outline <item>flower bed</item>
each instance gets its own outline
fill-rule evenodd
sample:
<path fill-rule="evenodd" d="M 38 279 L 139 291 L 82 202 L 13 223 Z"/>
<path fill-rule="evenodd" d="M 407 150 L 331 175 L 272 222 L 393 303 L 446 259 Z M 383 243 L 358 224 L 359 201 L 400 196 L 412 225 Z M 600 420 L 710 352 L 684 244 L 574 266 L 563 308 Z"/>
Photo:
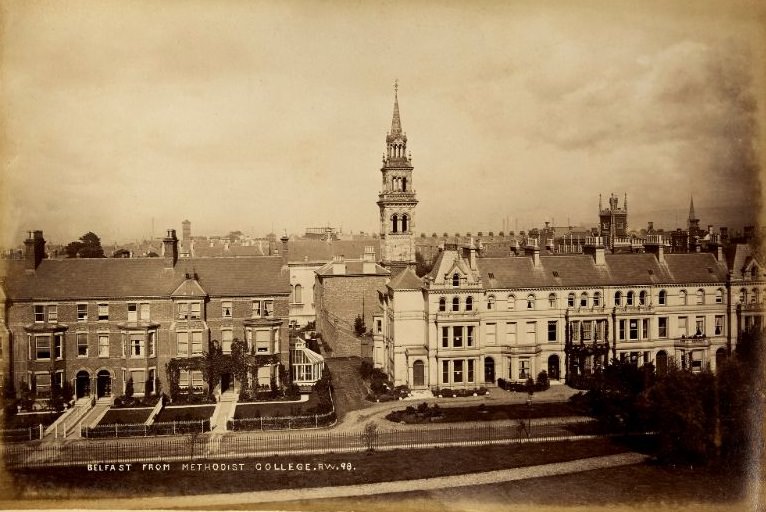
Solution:
<path fill-rule="evenodd" d="M 146 422 L 154 408 L 137 408 L 135 409 L 110 409 L 99 422 L 99 425 L 124 424 L 142 424 Z"/>
<path fill-rule="evenodd" d="M 454 389 L 446 388 L 435 388 L 433 391 L 434 396 L 441 397 L 458 397 L 481 396 L 485 396 L 488 392 L 487 388 L 482 387 L 480 388 L 465 389 L 463 388 Z"/>
<path fill-rule="evenodd" d="M 547 403 L 490 405 L 482 404 L 478 406 L 462 407 L 439 407 L 437 403 L 430 407 L 424 402 L 416 408 L 412 406 L 390 413 L 386 417 L 389 421 L 400 423 L 455 422 L 539 418 L 579 416 L 583 413 L 579 408 L 567 402 L 553 402 Z"/>
<path fill-rule="evenodd" d="M 160 423 L 178 421 L 185 421 L 210 419 L 214 412 L 216 406 L 200 406 L 186 407 L 182 406 L 178 407 L 166 407 L 162 409 L 155 419 L 155 423 Z"/>
<path fill-rule="evenodd" d="M 116 397 L 112 406 L 113 409 L 126 408 L 154 407 L 160 399 L 161 395 L 154 395 L 146 397 L 126 396 Z"/>
<path fill-rule="evenodd" d="M 255 403 L 237 404 L 234 418 L 238 419 L 268 417 L 279 417 L 296 416 L 312 414 L 319 414 L 327 412 L 329 410 L 322 410 L 322 404 L 317 391 L 312 391 L 307 402 L 280 403 Z"/>

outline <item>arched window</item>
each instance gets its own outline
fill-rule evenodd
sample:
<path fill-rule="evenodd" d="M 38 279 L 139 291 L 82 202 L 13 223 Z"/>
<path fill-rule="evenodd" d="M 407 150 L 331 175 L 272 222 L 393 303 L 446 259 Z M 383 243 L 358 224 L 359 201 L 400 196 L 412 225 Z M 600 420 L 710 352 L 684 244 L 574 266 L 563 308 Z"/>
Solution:
<path fill-rule="evenodd" d="M 627 306 L 631 306 L 634 305 L 634 300 L 635 294 L 632 290 L 628 292 L 626 298 L 626 304 Z"/>
<path fill-rule="evenodd" d="M 439 311 L 442 312 L 446 311 L 446 301 L 445 297 L 440 297 L 439 302 Z"/>
<path fill-rule="evenodd" d="M 456 312 L 459 311 L 460 304 L 460 300 L 459 297 L 453 297 L 452 302 L 452 311 Z"/>
<path fill-rule="evenodd" d="M 574 307 L 575 303 L 575 294 L 573 293 L 569 293 L 568 297 L 567 302 L 568 307 Z"/>
<path fill-rule="evenodd" d="M 686 305 L 687 303 L 687 292 L 684 290 L 680 290 L 679 293 L 679 301 L 680 305 Z"/>
<path fill-rule="evenodd" d="M 601 306 L 601 296 L 600 292 L 594 292 L 593 301 L 593 305 L 594 307 L 598 307 Z"/>
<path fill-rule="evenodd" d="M 639 305 L 644 306 L 647 304 L 647 292 L 643 289 L 639 294 Z"/>
<path fill-rule="evenodd" d="M 408 223 L 408 215 L 404 214 L 401 219 L 401 230 L 403 233 L 407 233 L 409 228 Z"/>
<path fill-rule="evenodd" d="M 553 309 L 557 307 L 557 298 L 555 293 L 551 293 L 548 297 L 549 307 Z"/>
<path fill-rule="evenodd" d="M 586 292 L 582 292 L 580 298 L 580 307 L 587 307 L 588 305 L 588 295 Z"/>
<path fill-rule="evenodd" d="M 515 305 L 516 299 L 514 295 L 510 294 L 507 299 L 507 307 L 510 311 L 511 310 L 515 309 Z"/>
<path fill-rule="evenodd" d="M 527 309 L 535 309 L 535 302 L 536 298 L 534 294 L 530 294 L 527 298 Z"/>
<path fill-rule="evenodd" d="M 744 304 L 746 303 L 747 295 L 747 290 L 743 288 L 740 290 L 739 299 L 740 304 Z"/>
<path fill-rule="evenodd" d="M 702 289 L 698 289 L 696 293 L 696 304 L 699 305 L 704 304 L 704 290 Z"/>
<path fill-rule="evenodd" d="M 667 302 L 667 292 L 664 290 L 660 290 L 658 296 L 658 304 L 662 306 L 665 306 Z"/>
<path fill-rule="evenodd" d="M 470 296 L 469 295 L 466 299 L 465 308 L 466 311 L 472 311 L 473 301 L 472 297 Z"/>
<path fill-rule="evenodd" d="M 402 191 L 406 191 L 407 189 L 407 179 L 408 178 L 404 177 L 402 179 Z"/>
<path fill-rule="evenodd" d="M 755 304 L 758 303 L 758 290 L 757 288 L 753 288 L 752 290 L 751 299 L 751 303 Z"/>
<path fill-rule="evenodd" d="M 495 296 L 493 295 L 489 295 L 487 299 L 487 309 L 490 310 L 494 310 L 495 308 Z"/>
<path fill-rule="evenodd" d="M 614 299 L 615 305 L 619 306 L 622 305 L 622 294 L 620 291 L 616 291 L 618 292 L 615 292 Z"/>
<path fill-rule="evenodd" d="M 460 277 L 458 273 L 454 273 L 452 277 L 452 286 L 455 287 L 459 287 L 460 285 Z"/>
<path fill-rule="evenodd" d="M 715 298 L 715 302 L 718 304 L 722 304 L 723 303 L 723 299 L 724 293 L 722 289 L 718 289 L 716 292 Z"/>
<path fill-rule="evenodd" d="M 397 233 L 398 231 L 398 216 L 395 214 L 394 214 L 391 219 L 392 223 L 392 233 Z"/>
<path fill-rule="evenodd" d="M 302 287 L 300 284 L 296 284 L 294 290 L 294 302 L 297 303 L 302 303 Z"/>

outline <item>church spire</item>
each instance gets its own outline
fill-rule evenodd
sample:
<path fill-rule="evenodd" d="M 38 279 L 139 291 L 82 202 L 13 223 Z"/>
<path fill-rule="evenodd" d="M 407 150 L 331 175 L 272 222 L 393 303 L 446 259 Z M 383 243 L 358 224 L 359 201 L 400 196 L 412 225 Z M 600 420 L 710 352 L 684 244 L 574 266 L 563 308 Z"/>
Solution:
<path fill-rule="evenodd" d="M 695 213 L 693 199 L 693 195 L 690 195 L 690 201 L 689 216 L 689 220 L 697 220 Z"/>
<path fill-rule="evenodd" d="M 395 80 L 394 87 L 395 91 L 395 95 L 393 113 L 392 123 L 390 135 L 400 135 L 402 132 L 398 101 L 398 80 Z"/>
<path fill-rule="evenodd" d="M 387 135 L 386 139 L 387 145 L 387 153 L 385 156 L 384 163 L 394 161 L 398 161 L 409 162 L 409 156 L 407 152 L 407 135 L 402 131 L 398 100 L 398 79 L 394 84 L 395 95 L 391 130 Z"/>

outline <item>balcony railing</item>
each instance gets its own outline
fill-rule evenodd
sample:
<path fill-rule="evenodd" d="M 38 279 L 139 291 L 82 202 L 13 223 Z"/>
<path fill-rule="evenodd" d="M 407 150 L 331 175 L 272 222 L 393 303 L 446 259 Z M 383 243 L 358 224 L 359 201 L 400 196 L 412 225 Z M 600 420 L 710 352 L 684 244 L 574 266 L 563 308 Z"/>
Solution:
<path fill-rule="evenodd" d="M 674 339 L 674 346 L 679 348 L 692 347 L 701 348 L 710 346 L 711 339 L 704 334 L 702 335 L 696 335 L 688 337 L 682 337 Z"/>
<path fill-rule="evenodd" d="M 436 317 L 437 321 L 457 320 L 474 319 L 479 316 L 479 313 L 476 309 L 471 311 L 455 311 L 437 312 Z"/>
<path fill-rule="evenodd" d="M 570 316 L 575 315 L 583 315 L 602 314 L 606 314 L 607 310 L 605 304 L 600 306 L 580 306 L 568 307 L 567 311 Z"/>
<path fill-rule="evenodd" d="M 650 313 L 654 312 L 655 307 L 651 304 L 646 304 L 642 305 L 616 305 L 614 310 L 618 313 Z"/>
<path fill-rule="evenodd" d="M 747 304 L 739 304 L 737 307 L 742 311 L 753 312 L 751 311 L 761 312 L 766 309 L 764 303 L 749 303 Z"/>

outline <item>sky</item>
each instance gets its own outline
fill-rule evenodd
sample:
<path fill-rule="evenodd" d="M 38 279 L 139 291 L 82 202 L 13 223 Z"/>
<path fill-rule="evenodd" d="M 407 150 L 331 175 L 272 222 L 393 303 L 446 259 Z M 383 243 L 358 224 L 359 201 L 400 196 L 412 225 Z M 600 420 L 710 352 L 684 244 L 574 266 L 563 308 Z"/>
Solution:
<path fill-rule="evenodd" d="M 760 206 L 766 64 L 766 11 L 760 2 L 442 2 L 238 1 L 28 2 L 0 0 L 0 246 L 18 246 L 27 230 L 42 229 L 48 242 L 66 243 L 92 230 L 108 243 L 159 236 L 188 217 L 195 235 L 224 234 L 237 229 L 257 236 L 271 231 L 301 234 L 305 228 L 329 224 L 347 231 L 377 232 L 381 158 L 391 121 L 394 79 L 398 79 L 401 116 L 414 164 L 413 184 L 419 200 L 413 226 L 415 232 L 483 232 L 529 228 L 550 220 L 555 225 L 596 225 L 599 194 L 628 194 L 629 226 L 638 229 L 652 219 L 657 227 L 685 226 L 691 194 L 702 225 L 741 227 L 756 220 Z"/>

